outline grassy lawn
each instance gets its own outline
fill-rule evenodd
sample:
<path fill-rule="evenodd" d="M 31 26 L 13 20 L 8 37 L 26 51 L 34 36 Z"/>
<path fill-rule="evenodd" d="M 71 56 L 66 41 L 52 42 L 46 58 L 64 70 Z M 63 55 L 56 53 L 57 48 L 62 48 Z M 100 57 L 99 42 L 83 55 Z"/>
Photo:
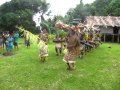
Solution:
<path fill-rule="evenodd" d="M 120 90 L 120 46 L 119 44 L 115 44 L 107 43 L 103 44 L 99 47 L 97 49 L 93 50 L 86 55 L 83 59 L 77 59 L 76 68 L 77 66 L 76 70 L 72 71 L 67 71 L 66 69 L 66 65 L 62 60 L 63 56 L 56 56 L 55 53 L 54 48 L 54 44 L 50 42 L 49 49 L 49 56 L 46 62 L 44 63 L 40 62 L 38 56 L 38 51 L 39 53 L 37 46 L 32 44 L 29 50 L 22 44 L 20 44 L 20 48 L 18 51 L 16 50 L 13 52 L 17 53 L 13 56 L 9 56 L 5 57 L 0 54 L 0 90 Z M 109 49 L 108 46 L 112 46 Z"/>

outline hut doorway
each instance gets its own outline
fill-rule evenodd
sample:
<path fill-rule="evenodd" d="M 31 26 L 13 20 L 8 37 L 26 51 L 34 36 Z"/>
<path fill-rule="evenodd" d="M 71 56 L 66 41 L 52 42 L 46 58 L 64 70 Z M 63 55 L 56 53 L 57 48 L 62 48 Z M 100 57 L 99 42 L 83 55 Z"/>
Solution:
<path fill-rule="evenodd" d="M 119 32 L 119 27 L 115 27 L 117 26 L 113 27 L 113 34 L 118 34 Z"/>
<path fill-rule="evenodd" d="M 117 26 L 113 27 L 113 42 L 120 42 L 118 41 L 119 35 L 119 27 L 115 27 Z"/>

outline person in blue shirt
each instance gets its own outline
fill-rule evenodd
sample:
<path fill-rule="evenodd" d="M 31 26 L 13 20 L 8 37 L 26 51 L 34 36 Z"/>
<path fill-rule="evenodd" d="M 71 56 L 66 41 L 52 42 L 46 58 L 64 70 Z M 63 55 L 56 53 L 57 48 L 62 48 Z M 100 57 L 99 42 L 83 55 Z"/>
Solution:
<path fill-rule="evenodd" d="M 13 50 L 13 38 L 11 34 L 7 39 L 6 44 L 7 42 L 7 51 L 10 52 Z"/>
<path fill-rule="evenodd" d="M 16 31 L 14 35 L 14 48 L 17 49 L 18 49 L 18 45 L 19 33 Z"/>

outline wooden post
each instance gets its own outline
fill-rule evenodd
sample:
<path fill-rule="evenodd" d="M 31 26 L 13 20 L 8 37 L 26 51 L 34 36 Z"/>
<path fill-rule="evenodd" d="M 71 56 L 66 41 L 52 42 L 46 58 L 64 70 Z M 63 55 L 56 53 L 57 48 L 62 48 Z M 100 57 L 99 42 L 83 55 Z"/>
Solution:
<path fill-rule="evenodd" d="M 119 42 L 119 33 L 118 35 L 118 44 Z"/>
<path fill-rule="evenodd" d="M 106 39 L 106 35 L 104 33 L 104 43 Z"/>
<path fill-rule="evenodd" d="M 112 37 L 112 42 L 114 42 L 114 33 Z"/>

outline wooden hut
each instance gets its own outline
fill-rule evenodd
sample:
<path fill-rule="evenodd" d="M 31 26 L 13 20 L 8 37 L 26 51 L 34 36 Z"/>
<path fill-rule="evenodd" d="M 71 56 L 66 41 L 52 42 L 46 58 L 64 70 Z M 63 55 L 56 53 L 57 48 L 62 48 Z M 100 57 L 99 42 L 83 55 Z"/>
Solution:
<path fill-rule="evenodd" d="M 99 28 L 101 31 L 102 36 L 102 40 L 105 42 L 109 41 L 110 42 L 120 42 L 120 15 L 119 17 L 113 16 L 89 16 L 85 18 L 87 19 L 86 20 L 87 24 L 92 25 L 96 26 L 94 27 L 99 27 Z"/>

